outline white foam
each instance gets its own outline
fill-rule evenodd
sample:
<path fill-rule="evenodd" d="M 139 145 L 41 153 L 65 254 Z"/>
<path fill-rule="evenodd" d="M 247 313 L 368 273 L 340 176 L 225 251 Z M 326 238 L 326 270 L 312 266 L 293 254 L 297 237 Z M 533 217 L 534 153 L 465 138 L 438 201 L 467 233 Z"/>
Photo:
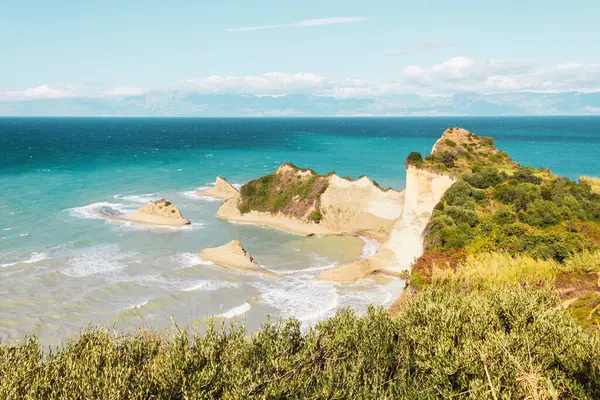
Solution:
<path fill-rule="evenodd" d="M 6 267 L 15 265 L 20 263 L 29 264 L 36 263 L 38 262 L 49 258 L 47 254 L 42 252 L 42 253 L 33 252 L 28 259 L 5 264 L 0 264 L 0 267 Z"/>
<path fill-rule="evenodd" d="M 146 300 L 134 305 L 126 308 L 128 309 L 138 309 L 148 304 L 149 300 Z"/>
<path fill-rule="evenodd" d="M 185 288 L 181 289 L 181 291 L 196 291 L 200 290 L 205 291 L 214 291 L 223 288 L 239 287 L 239 284 L 232 282 L 225 281 L 205 280 L 201 280 Z"/>
<path fill-rule="evenodd" d="M 220 315 L 218 316 L 220 317 L 229 319 L 237 316 L 242 315 L 249 311 L 251 309 L 251 305 L 247 302 L 245 302 L 245 303 L 239 306 L 234 307 Z"/>
<path fill-rule="evenodd" d="M 361 253 L 361 258 L 367 259 L 368 258 L 372 257 L 377 251 L 380 248 L 381 244 L 377 241 L 373 239 L 360 236 L 360 237 L 365 243 L 362 248 Z"/>
<path fill-rule="evenodd" d="M 210 265 L 214 264 L 210 261 L 202 259 L 199 254 L 193 253 L 189 253 L 181 253 L 176 255 L 172 257 L 180 266 L 180 268 L 184 268 L 193 266 L 198 265 Z"/>
<path fill-rule="evenodd" d="M 311 272 L 320 271 L 333 268 L 339 264 L 336 262 L 333 263 L 320 266 L 310 267 L 305 269 L 295 270 L 275 271 L 271 271 L 283 275 L 295 274 L 300 273 Z"/>
<path fill-rule="evenodd" d="M 135 210 L 135 208 L 132 209 L 127 207 L 121 203 L 97 202 L 85 206 L 72 208 L 67 210 L 71 215 L 78 218 L 89 219 L 103 219 L 103 214 L 110 215 L 119 215 L 130 212 Z"/>
<path fill-rule="evenodd" d="M 61 272 L 64 274 L 71 277 L 83 277 L 91 275 L 113 273 L 124 267 L 124 259 L 132 254 L 127 254 L 121 253 L 118 244 L 110 244 L 112 245 L 97 246 L 90 249 L 85 249 L 85 253 L 72 258 L 68 264 L 70 266 Z"/>
<path fill-rule="evenodd" d="M 156 193 L 148 193 L 150 194 L 132 195 L 126 195 L 118 194 L 113 196 L 113 198 L 118 199 L 122 201 L 127 201 L 139 204 L 145 204 L 151 201 L 157 200 L 160 196 Z"/>
<path fill-rule="evenodd" d="M 232 183 L 231 185 L 238 190 L 240 190 L 243 185 L 244 184 Z"/>
<path fill-rule="evenodd" d="M 14 228 L 9 227 L 8 228 L 4 228 L 3 231 L 9 231 L 13 229 Z"/>
<path fill-rule="evenodd" d="M 269 285 L 264 291 L 266 285 L 258 285 L 262 292 L 260 297 L 262 302 L 280 310 L 283 317 L 286 318 L 294 317 L 301 321 L 311 322 L 319 319 L 326 315 L 337 307 L 339 296 L 331 283 L 327 282 L 309 281 L 292 280 L 286 283 Z"/>
<path fill-rule="evenodd" d="M 195 190 L 180 192 L 181 195 L 189 199 L 196 200 L 200 200 L 213 202 L 218 201 L 223 201 L 220 199 L 205 195 L 200 195 L 196 194 L 198 190 L 199 191 L 202 191 L 208 188 L 207 186 L 203 186 L 196 189 Z M 208 184 L 214 186 L 214 182 L 213 184 Z"/>

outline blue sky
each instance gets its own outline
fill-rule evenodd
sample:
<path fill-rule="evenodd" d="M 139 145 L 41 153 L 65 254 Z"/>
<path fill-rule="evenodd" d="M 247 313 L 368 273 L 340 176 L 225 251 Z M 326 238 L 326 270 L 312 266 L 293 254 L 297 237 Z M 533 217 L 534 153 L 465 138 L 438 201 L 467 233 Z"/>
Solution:
<path fill-rule="evenodd" d="M 600 31 L 600 1 L 529 0 L 511 1 L 354 1 L 342 0 L 293 2 L 287 1 L 145 1 L 0 0 L 0 101 L 48 98 L 140 95 L 154 91 L 187 91 L 205 93 L 248 93 L 260 95 L 280 95 L 298 92 L 349 98 L 413 93 L 431 95 L 473 91 L 485 93 L 529 91 L 559 92 L 576 90 L 588 92 L 600 91 L 600 52 L 596 50 Z"/>

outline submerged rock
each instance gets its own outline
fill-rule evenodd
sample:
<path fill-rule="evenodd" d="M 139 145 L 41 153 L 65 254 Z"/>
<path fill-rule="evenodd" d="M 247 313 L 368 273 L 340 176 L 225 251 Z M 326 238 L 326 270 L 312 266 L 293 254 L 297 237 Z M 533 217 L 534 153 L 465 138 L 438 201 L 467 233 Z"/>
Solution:
<path fill-rule="evenodd" d="M 233 240 L 225 245 L 213 248 L 209 248 L 201 250 L 201 257 L 204 259 L 222 267 L 242 272 L 249 273 L 259 274 L 269 278 L 278 279 L 279 275 L 273 273 L 260 266 L 246 250 L 244 249 L 239 241 Z"/>

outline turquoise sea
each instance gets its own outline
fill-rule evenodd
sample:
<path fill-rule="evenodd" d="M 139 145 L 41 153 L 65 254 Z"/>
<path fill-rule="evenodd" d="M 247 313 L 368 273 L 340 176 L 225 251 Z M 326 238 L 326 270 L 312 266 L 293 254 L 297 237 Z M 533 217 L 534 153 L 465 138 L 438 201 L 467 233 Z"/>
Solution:
<path fill-rule="evenodd" d="M 219 174 L 237 185 L 273 171 L 280 163 L 288 161 L 324 173 L 334 169 L 340 176 L 368 175 L 382 185 L 401 189 L 405 182 L 404 158 L 411 150 L 427 153 L 446 127 L 459 126 L 496 139 L 496 144 L 521 164 L 548 167 L 554 172 L 574 179 L 581 175 L 600 175 L 600 117 L 458 117 L 448 118 L 231 119 L 85 118 L 0 118 L 0 340 L 13 341 L 33 333 L 50 345 L 75 334 L 81 327 L 97 323 L 127 328 L 142 324 L 162 328 L 171 326 L 171 315 L 180 326 L 212 316 L 229 319 L 236 316 L 245 320 L 250 331 L 257 328 L 270 314 L 272 319 L 297 317 L 307 325 L 347 306 L 363 311 L 368 304 L 389 304 L 402 291 L 403 281 L 369 281 L 343 286 L 312 280 L 319 270 L 374 252 L 376 245 L 369 240 L 334 238 L 302 238 L 269 229 L 231 224 L 215 218 L 220 202 L 194 196 L 194 189 L 210 185 Z M 133 210 L 152 199 L 163 197 L 173 201 L 194 224 L 183 229 L 145 228 L 109 223 L 95 216 L 100 209 Z M 200 259 L 199 250 L 223 244 L 233 239 L 238 239 L 262 265 L 283 275 L 279 282 L 224 270 Z"/>

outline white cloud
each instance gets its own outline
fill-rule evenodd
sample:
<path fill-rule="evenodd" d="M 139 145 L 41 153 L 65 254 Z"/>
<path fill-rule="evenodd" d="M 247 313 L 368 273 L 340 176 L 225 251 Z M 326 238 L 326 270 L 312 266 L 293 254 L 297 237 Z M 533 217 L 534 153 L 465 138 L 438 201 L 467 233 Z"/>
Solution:
<path fill-rule="evenodd" d="M 0 92 L 0 100 L 22 100 L 45 99 L 55 99 L 72 97 L 76 97 L 80 94 L 73 85 L 63 84 L 45 84 L 21 90 L 16 90 Z"/>
<path fill-rule="evenodd" d="M 177 84 L 151 90 L 142 88 L 124 86 L 111 88 L 104 88 L 98 85 L 77 86 L 65 84 L 47 84 L 26 89 L 0 92 L 0 101 L 69 98 L 75 97 L 100 98 L 135 96 L 145 94 L 145 104 L 162 104 L 174 98 L 183 98 L 189 93 L 230 93 L 272 97 L 300 93 L 334 97 L 343 99 L 360 98 L 382 98 L 399 95 L 446 95 L 460 92 L 497 93 L 534 92 L 555 93 L 572 91 L 589 92 L 600 92 L 600 65 L 595 64 L 566 63 L 553 66 L 541 66 L 530 61 L 500 60 L 494 59 L 480 60 L 458 56 L 433 65 L 408 65 L 400 71 L 396 79 L 385 82 L 361 79 L 334 79 L 312 73 L 295 73 L 273 72 L 257 75 L 216 75 L 183 81 Z"/>
<path fill-rule="evenodd" d="M 129 96 L 139 96 L 145 94 L 149 89 L 130 87 L 116 87 L 111 89 L 105 90 L 101 93 L 105 96 L 120 96 L 124 97 Z"/>
<path fill-rule="evenodd" d="M 270 29 L 282 28 L 299 27 L 309 27 L 326 25 L 359 22 L 371 19 L 367 17 L 333 17 L 331 18 L 326 18 L 305 20 L 297 22 L 285 24 L 277 24 L 257 26 L 242 27 L 225 29 L 225 32 L 237 32 Z"/>
<path fill-rule="evenodd" d="M 328 80 L 324 77 L 315 74 L 307 73 L 302 73 L 290 74 L 278 72 L 273 72 L 255 76 L 225 76 L 215 75 L 205 78 L 188 80 L 179 85 L 179 89 L 208 93 L 231 93 L 270 94 L 285 94 L 317 89 L 326 84 Z"/>

